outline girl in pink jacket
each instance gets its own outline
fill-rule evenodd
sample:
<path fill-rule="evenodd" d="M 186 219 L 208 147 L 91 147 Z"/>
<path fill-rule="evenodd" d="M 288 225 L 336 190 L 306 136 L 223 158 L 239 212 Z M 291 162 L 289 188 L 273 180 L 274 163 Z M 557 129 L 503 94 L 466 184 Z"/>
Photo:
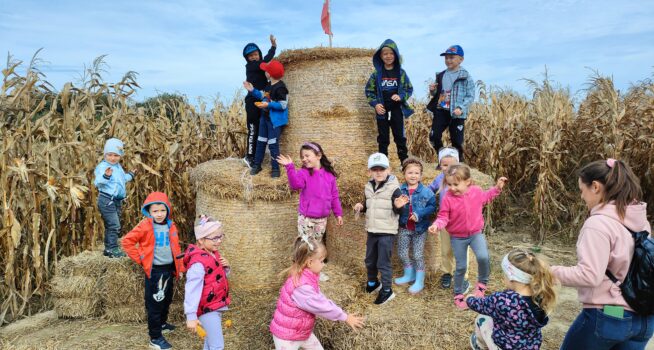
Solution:
<path fill-rule="evenodd" d="M 472 249 L 476 257 L 478 265 L 478 282 L 475 287 L 474 293 L 475 297 L 480 298 L 484 297 L 490 273 L 490 260 L 486 240 L 482 231 L 484 226 L 483 207 L 497 197 L 508 180 L 504 176 L 498 179 L 496 186 L 486 191 L 472 184 L 470 168 L 464 164 L 457 164 L 449 167 L 445 174 L 445 179 L 449 188 L 442 201 L 436 220 L 429 229 L 430 233 L 437 234 L 439 230 L 446 229 L 450 236 L 456 263 L 454 282 L 454 304 L 461 309 L 467 309 L 464 295 L 469 291 L 469 282 L 463 279 L 467 269 L 467 254 L 468 246 Z"/>
<path fill-rule="evenodd" d="M 327 224 L 328 217 L 333 212 L 339 226 L 343 224 L 342 211 L 336 179 L 338 175 L 320 145 L 314 142 L 306 142 L 301 147 L 300 153 L 302 164 L 300 169 L 296 170 L 291 157 L 280 155 L 276 161 L 285 166 L 291 190 L 300 191 L 298 211 L 298 235 L 308 235 L 323 243 Z M 321 272 L 320 281 L 328 281 L 328 276 Z"/>
<path fill-rule="evenodd" d="M 320 342 L 313 332 L 316 315 L 334 321 L 344 321 L 354 329 L 363 328 L 363 318 L 355 315 L 347 314 L 339 307 L 321 293 L 319 286 L 319 274 L 323 267 L 326 254 L 326 247 L 315 239 L 305 235 L 296 239 L 294 256 L 292 266 L 283 272 L 288 278 L 280 290 L 280 294 L 270 327 L 276 350 L 296 350 L 301 348 L 307 350 L 322 350 L 323 348 Z"/>
<path fill-rule="evenodd" d="M 562 285 L 577 288 L 578 298 L 583 305 L 583 309 L 571 326 L 560 349 L 644 349 L 654 331 L 654 315 L 640 315 L 633 312 L 621 294 L 620 288 L 607 277 L 606 272 L 610 271 L 620 282 L 625 279 L 633 256 L 635 242 L 629 230 L 636 232 L 646 231 L 651 233 L 651 227 L 646 216 L 646 203 L 641 202 L 642 192 L 638 179 L 627 164 L 618 160 L 611 159 L 596 161 L 588 164 L 581 169 L 578 180 L 582 198 L 590 212 L 579 234 L 577 244 L 577 265 L 568 267 L 560 266 L 552 266 L 552 272 Z"/>

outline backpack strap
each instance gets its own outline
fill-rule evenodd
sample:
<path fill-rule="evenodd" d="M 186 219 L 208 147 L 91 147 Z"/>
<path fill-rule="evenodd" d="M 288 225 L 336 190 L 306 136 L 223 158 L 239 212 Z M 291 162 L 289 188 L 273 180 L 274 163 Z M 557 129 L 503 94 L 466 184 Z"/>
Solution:
<path fill-rule="evenodd" d="M 638 235 L 639 234 L 635 232 L 618 220 L 614 218 L 607 215 L 597 214 L 593 214 L 596 215 L 601 215 L 610 218 L 619 223 L 631 234 L 634 240 L 637 240 Z M 618 285 L 622 283 L 617 279 L 613 273 L 608 270 L 608 267 L 604 274 L 613 282 L 613 283 Z"/>

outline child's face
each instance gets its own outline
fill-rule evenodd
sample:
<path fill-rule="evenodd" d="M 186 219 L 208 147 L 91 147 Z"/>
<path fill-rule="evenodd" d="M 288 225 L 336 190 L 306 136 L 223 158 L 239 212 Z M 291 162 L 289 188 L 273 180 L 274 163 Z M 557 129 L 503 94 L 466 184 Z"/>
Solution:
<path fill-rule="evenodd" d="M 390 169 L 388 168 L 378 167 L 374 167 L 368 170 L 368 172 L 370 177 L 378 184 L 386 180 L 390 173 Z"/>
<path fill-rule="evenodd" d="M 208 236 L 199 240 L 198 244 L 201 248 L 211 252 L 217 251 L 225 236 L 224 232 L 221 229 L 212 233 Z"/>
<path fill-rule="evenodd" d="M 441 170 L 443 173 L 446 172 L 450 165 L 452 165 L 456 163 L 456 160 L 452 157 L 443 157 L 440 162 L 440 166 Z"/>
<path fill-rule="evenodd" d="M 596 181 L 593 182 L 590 186 L 585 184 L 581 179 L 578 179 L 578 185 L 581 193 L 580 194 L 581 198 L 585 203 L 588 209 L 590 210 L 602 202 L 603 194 L 603 185 Z"/>
<path fill-rule="evenodd" d="M 421 169 L 418 165 L 412 164 L 408 165 L 404 172 L 404 176 L 406 181 L 409 186 L 415 186 L 420 182 L 422 177 L 422 173 Z"/>
<path fill-rule="evenodd" d="M 462 63 L 464 58 L 458 55 L 446 55 L 444 56 L 445 60 L 445 65 L 446 65 L 448 69 L 453 70 L 459 67 L 461 63 Z"/>
<path fill-rule="evenodd" d="M 113 165 L 118 163 L 120 161 L 121 157 L 121 156 L 115 153 L 109 152 L 104 155 L 104 159 L 109 163 Z"/>
<path fill-rule="evenodd" d="M 301 152 L 301 160 L 304 167 L 308 169 L 320 169 L 321 165 L 320 166 L 320 161 L 322 157 L 322 155 L 311 150 L 302 149 Z"/>
<path fill-rule="evenodd" d="M 156 223 L 163 223 L 165 220 L 167 216 L 167 209 L 165 205 L 161 204 L 153 204 L 149 206 L 148 211 Z"/>
<path fill-rule="evenodd" d="M 383 47 L 380 55 L 382 60 L 386 66 L 391 66 L 394 64 L 395 58 L 395 54 L 394 52 L 391 48 L 387 47 Z"/>
<path fill-rule="evenodd" d="M 255 50 L 256 51 L 252 52 L 246 56 L 248 61 L 256 61 L 260 60 L 260 56 L 259 52 Z"/>
<path fill-rule="evenodd" d="M 449 191 L 455 195 L 462 195 L 466 193 L 468 189 L 471 184 L 471 180 L 470 179 L 466 180 L 460 180 L 458 179 L 454 176 L 446 176 L 446 180 L 449 188 Z"/>
<path fill-rule="evenodd" d="M 321 248 L 320 251 L 315 253 L 308 261 L 307 264 L 307 268 L 311 271 L 316 274 L 320 273 L 324 266 L 324 261 L 326 257 L 325 251 Z"/>

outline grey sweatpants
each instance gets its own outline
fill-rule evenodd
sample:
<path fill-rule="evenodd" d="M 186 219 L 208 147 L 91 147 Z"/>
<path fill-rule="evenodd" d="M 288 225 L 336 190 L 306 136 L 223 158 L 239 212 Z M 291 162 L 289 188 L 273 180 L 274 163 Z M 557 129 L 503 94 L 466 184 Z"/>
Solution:
<path fill-rule="evenodd" d="M 469 246 L 472 249 L 476 257 L 478 266 L 478 282 L 486 284 L 488 283 L 490 272 L 490 260 L 485 235 L 481 232 L 466 238 L 451 237 L 451 243 L 456 262 L 456 266 L 454 280 L 454 295 L 463 294 L 463 282 L 467 269 L 467 251 Z"/>
<path fill-rule="evenodd" d="M 203 350 L 224 350 L 224 342 L 222 326 L 222 311 L 215 311 L 204 314 L 199 317 L 200 322 L 205 330 L 207 334 L 205 338 Z"/>
<path fill-rule="evenodd" d="M 391 261 L 392 249 L 396 235 L 390 234 L 375 234 L 368 232 L 366 247 L 366 253 L 365 262 L 367 270 L 368 282 L 378 281 L 378 273 L 381 273 L 381 281 L 383 289 L 390 289 L 392 285 L 392 270 Z"/>

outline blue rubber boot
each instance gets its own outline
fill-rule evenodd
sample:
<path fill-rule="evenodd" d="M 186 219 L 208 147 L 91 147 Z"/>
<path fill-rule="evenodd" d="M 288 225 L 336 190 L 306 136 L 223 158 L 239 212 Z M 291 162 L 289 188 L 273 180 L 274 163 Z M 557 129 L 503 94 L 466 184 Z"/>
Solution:
<path fill-rule="evenodd" d="M 404 285 L 413 282 L 415 279 L 415 272 L 414 268 L 410 265 L 404 267 L 404 275 L 401 277 L 394 280 L 395 284 L 402 285 Z"/>
<path fill-rule="evenodd" d="M 424 287 L 425 271 L 423 270 L 417 270 L 416 274 L 415 283 L 408 289 L 409 293 L 414 294 L 416 294 L 422 291 Z"/>

